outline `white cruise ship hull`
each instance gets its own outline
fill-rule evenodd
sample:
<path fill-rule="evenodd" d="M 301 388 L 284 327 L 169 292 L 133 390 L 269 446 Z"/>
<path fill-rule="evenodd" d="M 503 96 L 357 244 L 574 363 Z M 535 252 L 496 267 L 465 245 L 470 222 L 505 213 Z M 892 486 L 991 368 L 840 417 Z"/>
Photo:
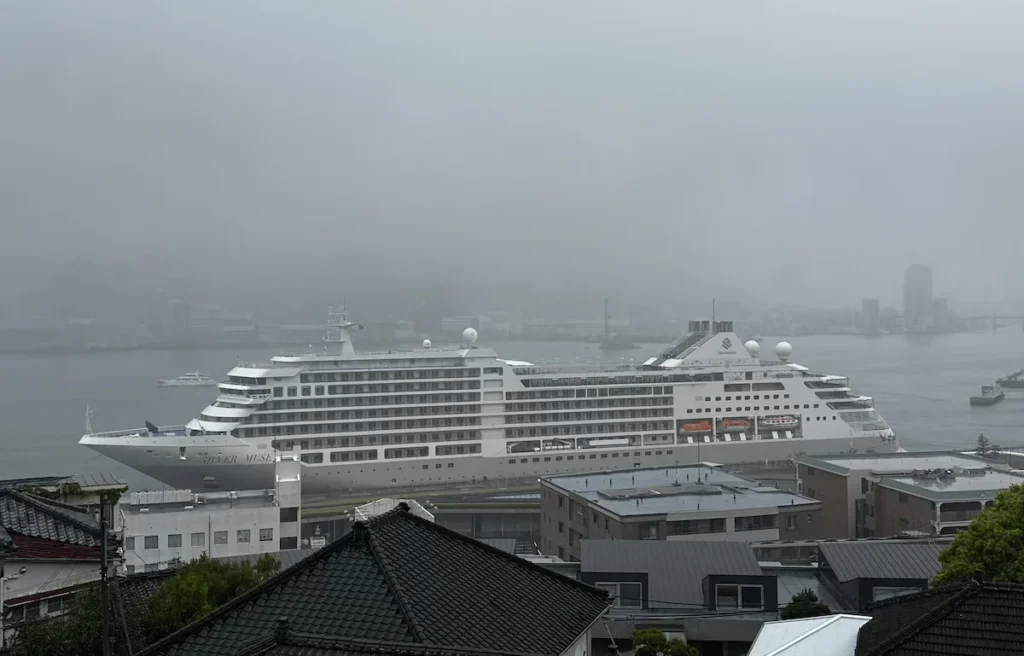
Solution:
<path fill-rule="evenodd" d="M 508 454 L 501 457 L 468 456 L 401 461 L 310 465 L 303 463 L 303 491 L 310 494 L 377 489 L 393 487 L 466 484 L 563 474 L 607 471 L 616 469 L 672 466 L 708 462 L 727 465 L 786 460 L 802 454 L 821 455 L 858 451 L 893 452 L 897 448 L 891 439 L 878 436 L 861 436 L 844 439 L 773 439 L 739 442 L 715 442 L 704 444 L 674 444 L 583 453 L 566 451 L 540 454 Z M 82 443 L 103 455 L 178 489 L 207 490 L 237 490 L 266 488 L 273 485 L 275 451 L 258 447 L 228 436 L 213 436 L 228 439 L 147 437 L 133 438 L 133 443 L 88 435 Z M 179 454 L 182 445 L 187 449 L 183 460 Z"/>
<path fill-rule="evenodd" d="M 218 396 L 186 425 L 84 435 L 79 443 L 176 488 L 238 490 L 270 487 L 279 450 L 299 454 L 303 462 L 303 490 L 312 493 L 513 480 L 550 475 L 691 464 L 699 461 L 732 464 L 787 460 L 797 456 L 894 450 L 893 431 L 874 409 L 872 398 L 852 393 L 846 377 L 818 374 L 788 361 L 793 348 L 784 342 L 776 346 L 777 360 L 760 359 L 757 342 L 742 343 L 728 322 L 692 322 L 689 335 L 639 366 L 598 369 L 541 365 L 501 359 L 492 349 L 475 347 L 476 331 L 467 329 L 463 346 L 356 355 L 347 333 L 357 325 L 341 320 L 331 325 L 338 331 L 337 353 L 276 356 L 270 364 L 238 364 L 218 386 Z"/>

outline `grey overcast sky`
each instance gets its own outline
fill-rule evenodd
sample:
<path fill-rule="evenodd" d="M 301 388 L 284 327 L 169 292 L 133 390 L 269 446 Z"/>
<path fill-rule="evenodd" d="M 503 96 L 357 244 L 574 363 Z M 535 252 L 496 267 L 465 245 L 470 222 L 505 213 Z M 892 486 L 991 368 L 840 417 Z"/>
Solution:
<path fill-rule="evenodd" d="M 857 302 L 863 295 L 898 302 L 904 267 L 917 261 L 934 265 L 936 293 L 963 299 L 1024 299 L 1021 274 L 1024 179 L 1024 2 L 923 1 L 625 2 L 367 1 L 106 2 L 5 0 L 0 12 L 0 257 L 28 271 L 71 259 L 132 262 L 140 256 L 163 256 L 203 272 L 224 289 L 257 281 L 274 291 L 294 293 L 312 280 L 337 279 L 350 292 L 379 279 L 462 280 L 497 289 L 648 291 L 668 300 L 712 293 L 764 302 Z"/>

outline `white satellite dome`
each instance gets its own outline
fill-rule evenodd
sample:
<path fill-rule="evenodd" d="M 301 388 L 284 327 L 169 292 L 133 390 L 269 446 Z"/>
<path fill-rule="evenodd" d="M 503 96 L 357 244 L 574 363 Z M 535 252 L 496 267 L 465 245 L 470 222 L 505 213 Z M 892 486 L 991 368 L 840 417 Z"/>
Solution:
<path fill-rule="evenodd" d="M 422 348 L 427 349 L 431 348 L 432 344 L 431 340 L 429 339 L 424 339 L 422 343 Z"/>
<path fill-rule="evenodd" d="M 778 358 L 783 361 L 787 360 L 792 354 L 793 349 L 790 343 L 784 341 L 777 343 L 775 351 Z"/>
<path fill-rule="evenodd" d="M 745 342 L 744 346 L 751 356 L 755 358 L 759 357 L 760 346 L 758 342 L 752 339 Z"/>
<path fill-rule="evenodd" d="M 478 337 L 478 333 L 476 329 L 469 327 L 464 330 L 462 335 L 465 342 L 469 344 L 473 344 L 477 341 Z"/>

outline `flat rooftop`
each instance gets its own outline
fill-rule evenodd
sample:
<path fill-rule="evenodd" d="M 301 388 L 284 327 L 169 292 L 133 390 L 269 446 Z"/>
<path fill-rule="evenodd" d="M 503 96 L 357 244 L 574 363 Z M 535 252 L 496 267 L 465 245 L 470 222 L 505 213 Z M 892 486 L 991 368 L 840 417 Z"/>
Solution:
<path fill-rule="evenodd" d="M 262 490 L 230 492 L 193 493 L 189 490 L 163 490 L 165 491 L 137 492 L 129 494 L 128 504 L 123 501 L 117 505 L 128 514 L 146 513 L 151 514 L 178 512 L 189 510 L 198 512 L 214 510 L 221 511 L 248 508 L 270 507 L 276 505 L 274 490 Z"/>
<path fill-rule="evenodd" d="M 818 501 L 801 495 L 762 485 L 755 481 L 706 465 L 693 465 L 679 467 L 624 470 L 612 472 L 548 477 L 543 479 L 549 485 L 583 497 L 593 504 L 621 516 L 638 516 L 686 513 L 713 513 L 722 511 L 786 508 L 819 505 Z"/>
<path fill-rule="evenodd" d="M 879 474 L 911 472 L 918 470 L 951 469 L 957 467 L 965 469 L 984 469 L 996 464 L 989 460 L 950 451 L 951 452 L 910 452 L 881 455 L 876 454 L 859 456 L 855 455 L 839 456 L 801 457 L 797 460 L 802 464 L 844 475 L 852 471 L 868 471 Z"/>
<path fill-rule="evenodd" d="M 918 496 L 936 500 L 954 500 L 958 499 L 969 500 L 985 498 L 991 499 L 1000 491 L 1016 484 L 1024 484 L 1024 477 L 1004 471 L 990 470 L 971 474 L 960 474 L 938 478 L 927 478 L 911 476 L 884 477 L 879 481 L 879 485 Z"/>

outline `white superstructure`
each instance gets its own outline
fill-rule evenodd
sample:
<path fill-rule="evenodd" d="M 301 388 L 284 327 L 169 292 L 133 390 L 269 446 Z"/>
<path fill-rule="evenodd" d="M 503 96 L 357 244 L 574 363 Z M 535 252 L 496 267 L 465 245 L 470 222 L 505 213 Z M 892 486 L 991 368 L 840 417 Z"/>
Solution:
<path fill-rule="evenodd" d="M 276 453 L 297 451 L 303 465 L 304 491 L 379 488 L 535 477 L 549 474 L 695 463 L 698 459 L 729 463 L 787 459 L 796 455 L 892 449 L 893 432 L 873 407 L 872 398 L 852 393 L 847 378 L 815 373 L 788 361 L 793 347 L 783 342 L 776 347 L 776 360 L 761 359 L 757 342 L 742 343 L 729 322 L 694 321 L 685 337 L 642 365 L 601 370 L 539 365 L 501 359 L 492 349 L 476 346 L 476 330 L 466 329 L 463 344 L 438 349 L 426 343 L 421 350 L 356 354 L 349 335 L 358 326 L 334 311 L 323 354 L 279 355 L 266 365 L 241 364 L 230 370 L 217 398 L 187 425 L 84 435 L 80 443 L 170 485 L 193 489 L 250 489 L 270 485 Z"/>
<path fill-rule="evenodd" d="M 158 381 L 159 386 L 164 387 L 212 387 L 218 384 L 209 375 L 198 372 L 187 373 L 172 379 L 163 379 Z"/>

